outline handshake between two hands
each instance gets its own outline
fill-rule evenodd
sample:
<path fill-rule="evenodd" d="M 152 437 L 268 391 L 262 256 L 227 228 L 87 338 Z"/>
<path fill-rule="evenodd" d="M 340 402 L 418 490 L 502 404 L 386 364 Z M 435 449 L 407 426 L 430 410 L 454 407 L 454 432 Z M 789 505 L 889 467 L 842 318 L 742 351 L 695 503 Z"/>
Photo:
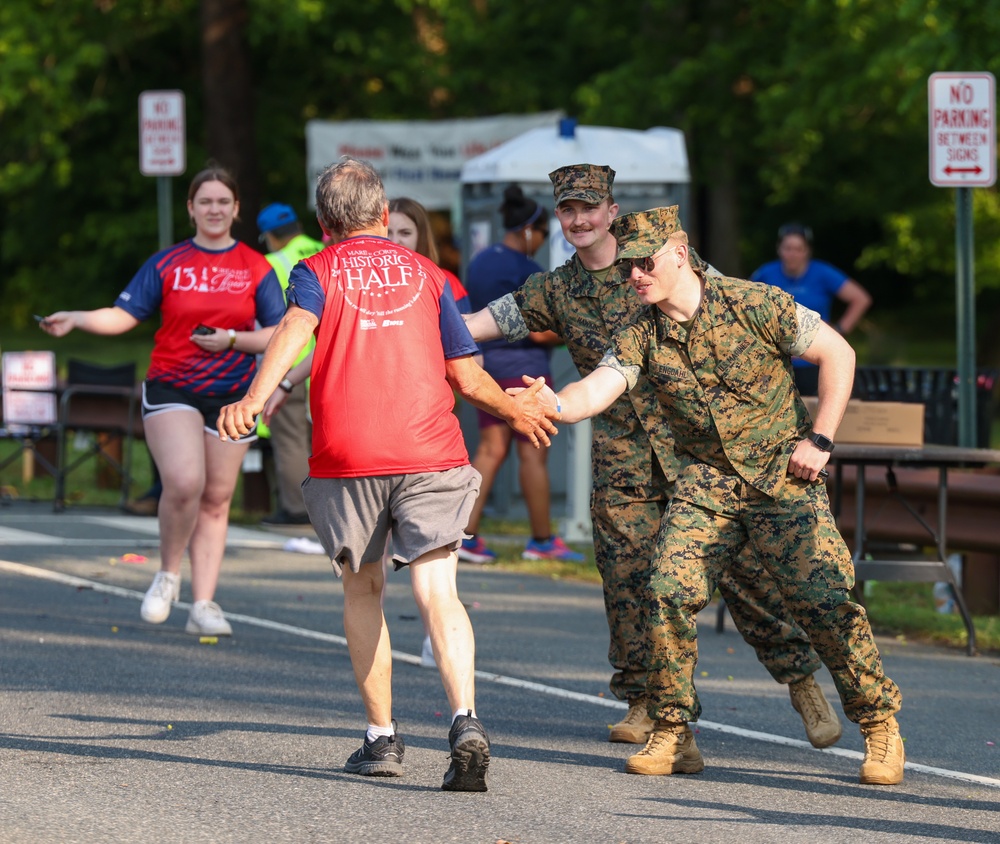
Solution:
<path fill-rule="evenodd" d="M 518 415 L 507 421 L 514 430 L 528 437 L 535 447 L 550 446 L 549 434 L 554 435 L 559 432 L 553 422 L 560 419 L 559 400 L 555 393 L 545 382 L 544 377 L 534 378 L 526 375 L 521 377 L 526 386 L 507 388 L 506 393 L 516 400 L 518 407 Z"/>

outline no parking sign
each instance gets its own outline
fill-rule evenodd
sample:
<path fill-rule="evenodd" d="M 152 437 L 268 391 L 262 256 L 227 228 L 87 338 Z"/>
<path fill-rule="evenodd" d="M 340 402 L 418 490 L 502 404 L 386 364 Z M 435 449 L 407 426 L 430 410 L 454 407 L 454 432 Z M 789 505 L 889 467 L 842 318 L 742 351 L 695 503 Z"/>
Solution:
<path fill-rule="evenodd" d="M 929 159 L 929 174 L 931 183 L 937 186 L 981 187 L 994 185 L 996 177 L 996 135 L 995 126 L 996 104 L 994 76 L 989 72 L 973 73 L 942 72 L 931 74 L 928 83 L 930 152 Z"/>
<path fill-rule="evenodd" d="M 186 167 L 185 105 L 183 92 L 174 90 L 160 91 L 151 90 L 140 93 L 139 104 L 140 171 L 145 176 L 174 176 L 184 174 Z"/>

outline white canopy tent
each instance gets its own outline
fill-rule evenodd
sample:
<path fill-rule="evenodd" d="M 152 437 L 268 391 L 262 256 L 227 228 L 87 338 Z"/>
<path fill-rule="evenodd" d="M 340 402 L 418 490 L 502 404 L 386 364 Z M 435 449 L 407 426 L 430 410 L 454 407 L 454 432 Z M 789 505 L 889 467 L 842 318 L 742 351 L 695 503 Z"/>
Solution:
<path fill-rule="evenodd" d="M 680 130 L 664 127 L 654 127 L 645 131 L 595 126 L 577 126 L 571 118 L 563 118 L 555 126 L 532 129 L 466 162 L 461 171 L 462 184 L 497 182 L 507 183 L 539 182 L 549 185 L 547 174 L 558 167 L 576 163 L 608 164 L 616 171 L 616 184 L 686 184 L 691 180 L 683 134 Z"/>

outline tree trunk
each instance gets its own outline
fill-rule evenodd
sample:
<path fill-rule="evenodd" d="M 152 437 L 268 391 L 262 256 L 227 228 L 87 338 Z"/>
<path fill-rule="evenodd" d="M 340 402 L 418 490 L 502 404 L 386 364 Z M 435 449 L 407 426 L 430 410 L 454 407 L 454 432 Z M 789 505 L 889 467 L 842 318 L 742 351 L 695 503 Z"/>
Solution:
<path fill-rule="evenodd" d="M 693 188 L 697 198 L 693 212 L 697 216 L 703 257 L 725 276 L 743 277 L 740 242 L 738 158 L 731 131 L 721 131 L 702 120 L 689 131 L 688 150 L 695 162 L 691 172 L 695 173 Z M 693 0 L 688 8 L 689 17 L 704 26 L 712 44 L 728 43 L 741 4 L 732 0 Z M 731 124 L 739 113 L 739 103 L 732 84 L 733 69 L 724 69 L 707 84 L 706 96 L 730 113 L 722 122 Z"/>
<path fill-rule="evenodd" d="M 704 189 L 704 202 L 703 209 L 705 224 L 706 259 L 725 275 L 742 278 L 744 274 L 741 258 L 739 214 L 739 193 L 732 147 L 727 143 L 721 147 L 719 155 L 710 168 L 710 177 Z"/>
<path fill-rule="evenodd" d="M 249 48 L 245 36 L 248 14 L 247 0 L 201 0 L 202 50 L 202 77 L 207 149 L 210 157 L 233 174 L 240 188 L 240 219 L 234 227 L 234 237 L 255 245 L 257 233 L 255 221 L 261 198 L 255 134 L 253 86 Z"/>

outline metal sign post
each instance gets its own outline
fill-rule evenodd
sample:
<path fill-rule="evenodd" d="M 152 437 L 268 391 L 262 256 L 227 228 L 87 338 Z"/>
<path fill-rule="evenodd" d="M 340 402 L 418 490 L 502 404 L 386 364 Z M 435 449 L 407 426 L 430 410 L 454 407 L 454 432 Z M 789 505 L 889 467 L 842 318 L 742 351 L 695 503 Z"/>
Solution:
<path fill-rule="evenodd" d="M 929 177 L 934 186 L 956 186 L 956 275 L 958 402 L 958 445 L 974 448 L 977 444 L 976 421 L 975 308 L 972 187 L 992 186 L 996 180 L 995 80 L 991 72 L 976 73 L 933 73 L 928 80 L 929 153 Z"/>
<path fill-rule="evenodd" d="M 973 447 L 977 446 L 976 408 L 975 288 L 974 279 L 974 232 L 972 195 L 970 187 L 958 187 L 956 191 L 956 307 L 957 329 L 958 409 L 958 446 Z"/>
<path fill-rule="evenodd" d="M 164 249 L 173 242 L 173 233 L 171 203 L 171 182 L 169 177 L 183 174 L 186 168 L 185 104 L 183 91 L 143 91 L 139 98 L 140 172 L 144 175 L 157 177 L 159 248 Z"/>

